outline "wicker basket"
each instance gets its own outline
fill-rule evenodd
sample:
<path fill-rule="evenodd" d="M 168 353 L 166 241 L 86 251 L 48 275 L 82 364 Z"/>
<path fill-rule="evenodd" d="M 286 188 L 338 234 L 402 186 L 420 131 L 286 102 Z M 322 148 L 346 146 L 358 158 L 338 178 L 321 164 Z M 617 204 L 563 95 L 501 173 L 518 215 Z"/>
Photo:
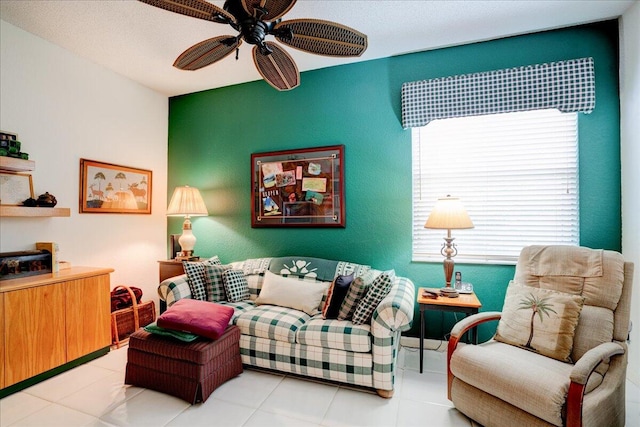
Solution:
<path fill-rule="evenodd" d="M 156 320 L 156 312 L 154 300 L 138 304 L 135 295 L 131 289 L 123 284 L 113 289 L 124 288 L 130 293 L 133 306 L 111 312 L 112 341 L 118 349 L 122 343 L 127 341 L 129 336 L 141 327 L 148 325 Z"/>

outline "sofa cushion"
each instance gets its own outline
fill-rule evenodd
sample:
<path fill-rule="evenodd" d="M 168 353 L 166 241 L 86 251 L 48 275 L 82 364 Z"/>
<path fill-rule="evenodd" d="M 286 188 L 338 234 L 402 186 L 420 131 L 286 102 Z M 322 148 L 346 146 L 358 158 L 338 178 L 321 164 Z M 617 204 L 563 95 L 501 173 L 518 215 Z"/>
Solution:
<path fill-rule="evenodd" d="M 311 318 L 304 312 L 288 308 L 271 305 L 262 305 L 242 313 L 236 317 L 236 325 L 240 328 L 243 335 L 247 335 L 292 343 L 296 343 L 296 335 L 300 327 Z"/>
<path fill-rule="evenodd" d="M 341 305 L 338 316 L 338 320 L 351 320 L 358 304 L 361 298 L 363 298 L 369 287 L 380 273 L 380 271 L 371 269 L 361 276 L 356 277 L 352 283 L 346 296 Z"/>
<path fill-rule="evenodd" d="M 183 267 L 187 277 L 192 299 L 206 301 L 207 299 L 206 289 L 207 285 L 207 274 L 205 270 L 205 266 L 216 265 L 222 265 L 217 255 L 211 258 L 203 261 L 183 261 Z"/>
<path fill-rule="evenodd" d="M 238 302 L 251 299 L 250 298 L 248 283 L 242 271 L 240 270 L 228 270 L 223 273 L 223 279 L 224 289 L 227 296 L 227 300 L 230 302 Z"/>
<path fill-rule="evenodd" d="M 302 311 L 310 315 L 314 315 L 317 311 L 323 296 L 330 284 L 326 282 L 321 282 L 309 281 L 298 278 L 283 277 L 267 271 L 265 277 L 260 294 L 255 301 L 257 305 L 275 305 L 283 307 L 287 307 Z"/>
<path fill-rule="evenodd" d="M 350 275 L 340 275 L 335 278 L 328 289 L 327 295 L 322 312 L 323 319 L 336 319 L 338 315 L 341 305 L 348 292 L 350 286 L 354 279 L 353 273 Z"/>
<path fill-rule="evenodd" d="M 287 257 L 272 258 L 269 268 L 270 272 L 284 276 L 293 276 L 302 277 L 309 279 L 323 281 L 331 281 L 335 278 L 335 274 L 338 262 L 336 261 L 311 257 L 291 256 Z"/>
<path fill-rule="evenodd" d="M 178 301 L 165 311 L 157 320 L 157 325 L 163 328 L 184 331 L 199 335 L 211 339 L 217 339 L 224 333 L 234 312 L 233 308 L 215 303 L 190 299 L 183 299 Z"/>
<path fill-rule="evenodd" d="M 373 282 L 364 296 L 357 305 L 353 317 L 353 322 L 355 325 L 359 325 L 370 322 L 373 313 L 375 309 L 388 294 L 391 289 L 395 277 L 395 273 L 392 269 L 379 275 Z"/>
<path fill-rule="evenodd" d="M 561 361 L 570 362 L 570 356 L 573 345 L 574 335 L 584 300 L 582 296 L 569 294 L 550 290 L 518 285 L 512 281 L 508 286 L 502 313 L 495 336 L 496 340 L 530 350 Z"/>
<path fill-rule="evenodd" d="M 311 346 L 329 348 L 348 351 L 365 353 L 371 351 L 371 337 L 369 325 L 354 325 L 350 322 L 323 319 L 320 315 L 316 315 L 301 326 L 297 335 L 297 343 Z"/>
<path fill-rule="evenodd" d="M 254 309 L 256 306 L 254 302 L 249 300 L 238 302 L 230 302 L 226 301 L 224 302 L 220 302 L 220 304 L 232 307 L 234 309 L 234 313 L 230 320 L 230 324 L 236 324 L 237 317 L 241 314 L 250 310 Z"/>

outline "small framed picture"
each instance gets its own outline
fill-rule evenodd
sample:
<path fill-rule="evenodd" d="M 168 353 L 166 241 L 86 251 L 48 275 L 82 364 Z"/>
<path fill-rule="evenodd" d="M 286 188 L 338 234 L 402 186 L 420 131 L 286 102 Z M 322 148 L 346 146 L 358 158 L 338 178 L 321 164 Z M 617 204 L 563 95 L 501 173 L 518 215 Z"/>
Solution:
<path fill-rule="evenodd" d="M 0 204 L 5 205 L 23 205 L 23 203 L 26 199 L 34 197 L 32 178 L 30 174 L 7 173 L 3 172 L 0 175 Z"/>

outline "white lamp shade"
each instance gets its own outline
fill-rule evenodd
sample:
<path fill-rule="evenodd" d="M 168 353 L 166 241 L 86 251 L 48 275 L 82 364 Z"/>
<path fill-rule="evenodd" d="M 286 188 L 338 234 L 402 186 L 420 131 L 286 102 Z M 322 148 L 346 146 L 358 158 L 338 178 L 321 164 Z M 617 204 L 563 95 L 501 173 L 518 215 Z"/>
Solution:
<path fill-rule="evenodd" d="M 425 224 L 425 228 L 434 229 L 466 229 L 473 228 L 474 226 L 467 212 L 459 198 L 447 196 L 447 197 L 438 199 Z"/>
<path fill-rule="evenodd" d="M 172 216 L 206 216 L 209 214 L 201 194 L 197 188 L 186 186 L 181 186 L 175 188 L 167 210 L 167 215 Z"/>

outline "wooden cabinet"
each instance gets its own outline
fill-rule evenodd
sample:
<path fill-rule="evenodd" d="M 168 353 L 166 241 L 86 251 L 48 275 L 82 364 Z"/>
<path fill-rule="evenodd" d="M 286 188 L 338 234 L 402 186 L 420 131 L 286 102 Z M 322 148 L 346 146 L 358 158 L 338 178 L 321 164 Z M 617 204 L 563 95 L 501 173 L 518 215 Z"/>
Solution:
<path fill-rule="evenodd" d="M 8 292 L 4 294 L 5 312 L 5 381 L 7 386 L 14 384 L 66 363 L 65 338 L 65 312 L 64 287 L 57 284 Z"/>
<path fill-rule="evenodd" d="M 4 297 L 0 293 L 0 344 L 3 346 L 0 349 L 0 389 L 5 388 L 5 376 L 4 371 L 5 359 L 4 350 L 5 346 L 4 333 Z"/>
<path fill-rule="evenodd" d="M 109 276 L 104 274 L 97 276 L 65 282 L 66 304 L 74 309 L 66 311 L 66 337 L 67 361 L 73 360 L 111 344 L 110 317 L 110 283 Z"/>
<path fill-rule="evenodd" d="M 110 331 L 110 273 L 114 270 L 85 267 L 76 267 L 55 273 L 8 280 L 0 282 L 0 337 L 2 344 L 0 351 L 0 361 L 4 360 L 0 388 L 8 387 L 102 349 L 108 348 L 111 342 Z"/>

